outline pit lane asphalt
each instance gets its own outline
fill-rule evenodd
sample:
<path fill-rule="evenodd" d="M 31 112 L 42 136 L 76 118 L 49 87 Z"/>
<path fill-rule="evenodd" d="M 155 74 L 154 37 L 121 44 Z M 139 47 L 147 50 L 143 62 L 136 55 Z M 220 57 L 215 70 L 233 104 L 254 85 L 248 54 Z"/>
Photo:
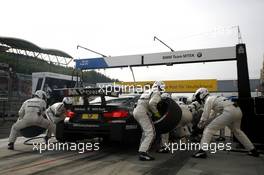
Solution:
<path fill-rule="evenodd" d="M 130 175 L 139 174 L 176 174 L 184 164 L 191 156 L 191 152 L 179 152 L 172 154 L 160 154 L 152 152 L 156 159 L 155 161 L 147 162 L 138 161 L 137 150 L 137 146 L 120 145 L 116 144 L 108 145 L 99 145 L 100 149 L 97 151 L 87 151 L 83 153 L 78 153 L 78 151 L 48 150 L 41 153 L 37 150 L 33 150 L 33 146 L 25 145 L 22 143 L 27 139 L 20 137 L 16 142 L 14 151 L 7 149 L 8 138 L 0 139 L 0 175 L 7 174 L 17 175 L 30 174 L 38 174 L 42 175 L 51 174 L 72 174 L 76 175 L 89 174 L 98 174 L 102 175 L 107 174 L 132 174 Z"/>
<path fill-rule="evenodd" d="M 138 160 L 137 153 L 137 149 L 138 145 L 121 146 L 116 144 L 114 145 L 100 145 L 100 149 L 97 151 L 87 151 L 82 154 L 75 151 L 64 151 L 60 150 L 54 151 L 45 151 L 41 154 L 38 150 L 33 150 L 33 146 L 24 145 L 25 138 L 19 137 L 15 145 L 15 150 L 13 151 L 7 149 L 8 137 L 10 130 L 10 124 L 1 126 L 0 141 L 0 175 L 19 175 L 30 174 L 39 175 L 61 174 L 80 175 L 84 174 L 113 175 L 130 175 L 145 174 L 164 175 L 169 174 L 176 175 L 199 175 L 203 174 L 214 175 L 223 175 L 227 174 L 232 175 L 263 175 L 264 169 L 264 156 L 262 155 L 258 158 L 248 156 L 244 153 L 234 152 L 218 152 L 213 155 L 209 155 L 209 158 L 205 160 L 191 158 L 192 152 L 182 151 L 178 151 L 173 154 L 160 154 L 153 152 L 152 154 L 155 156 L 156 160 L 151 162 L 142 162 Z M 44 140 L 34 140 L 37 142 L 41 142 Z"/>

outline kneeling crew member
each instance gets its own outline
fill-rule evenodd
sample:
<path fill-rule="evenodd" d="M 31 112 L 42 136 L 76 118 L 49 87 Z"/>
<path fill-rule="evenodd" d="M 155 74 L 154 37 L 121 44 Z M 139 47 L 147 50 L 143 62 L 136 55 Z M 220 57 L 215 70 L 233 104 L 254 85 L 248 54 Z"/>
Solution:
<path fill-rule="evenodd" d="M 52 132 L 55 136 L 56 134 L 56 124 L 65 119 L 66 111 L 70 109 L 71 109 L 73 103 L 71 98 L 69 97 L 64 97 L 62 101 L 63 102 L 59 102 L 55 103 L 46 110 L 46 115 L 51 122 L 52 120 L 52 130 L 48 130 L 48 133 L 46 137 L 45 138 L 46 143 L 48 142 L 49 136 L 51 136 Z"/>
<path fill-rule="evenodd" d="M 181 119 L 177 125 L 174 130 L 181 139 L 184 138 L 187 140 L 186 137 L 188 132 L 185 130 L 188 129 L 188 125 L 190 125 L 193 119 L 193 115 L 195 115 L 196 114 L 199 109 L 200 111 L 201 106 L 197 101 L 193 101 L 191 104 L 187 105 L 180 105 L 181 111 L 182 111 L 182 115 Z M 156 151 L 159 153 L 169 153 L 169 150 L 168 150 L 166 145 L 168 145 L 169 139 L 169 133 L 167 133 L 161 135 L 161 146 L 159 150 Z M 170 96 L 166 96 L 162 94 L 162 97 L 171 98 Z M 165 92 L 164 94 L 166 94 Z"/>

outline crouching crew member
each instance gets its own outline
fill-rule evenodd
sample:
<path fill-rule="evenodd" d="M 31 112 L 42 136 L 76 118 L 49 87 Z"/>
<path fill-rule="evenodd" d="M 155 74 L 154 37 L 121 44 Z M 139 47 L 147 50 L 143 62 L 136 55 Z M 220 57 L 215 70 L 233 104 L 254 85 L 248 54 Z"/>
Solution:
<path fill-rule="evenodd" d="M 259 154 L 250 140 L 240 128 L 241 123 L 242 115 L 241 109 L 236 104 L 224 97 L 220 96 L 210 96 L 209 91 L 205 88 L 200 88 L 195 92 L 195 96 L 196 100 L 202 104 L 204 104 L 204 108 L 202 116 L 198 125 L 199 128 L 203 128 L 206 124 L 208 119 L 210 118 L 210 114 L 213 115 L 212 110 L 216 114 L 221 114 L 216 117 L 205 127 L 201 141 L 201 147 L 205 144 L 209 145 L 212 137 L 217 131 L 226 126 L 228 126 L 234 134 L 234 135 L 243 146 L 248 150 L 250 155 L 257 157 L 259 156 Z M 206 150 L 201 149 L 192 156 L 198 158 L 207 158 Z"/>
<path fill-rule="evenodd" d="M 44 113 L 46 108 L 46 104 L 47 96 L 45 92 L 41 90 L 37 90 L 39 91 L 36 91 L 32 98 L 25 101 L 22 105 L 18 113 L 19 117 L 17 121 L 13 124 L 9 138 L 9 140 L 8 149 L 13 150 L 14 150 L 14 144 L 18 136 L 21 129 L 31 126 L 38 126 L 46 129 L 51 130 L 51 122 L 48 120 L 44 118 Z"/>

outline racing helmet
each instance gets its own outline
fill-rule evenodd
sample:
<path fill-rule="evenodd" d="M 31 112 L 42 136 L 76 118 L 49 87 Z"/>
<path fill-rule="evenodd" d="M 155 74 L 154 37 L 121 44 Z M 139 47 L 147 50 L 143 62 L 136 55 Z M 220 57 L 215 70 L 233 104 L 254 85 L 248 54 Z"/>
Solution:
<path fill-rule="evenodd" d="M 153 85 L 152 84 L 152 89 L 158 89 L 160 91 L 165 91 L 165 83 L 162 81 L 155 81 Z"/>
<path fill-rule="evenodd" d="M 72 98 L 68 97 L 64 97 L 62 101 L 63 104 L 66 110 L 71 109 L 72 108 L 72 104 L 73 104 Z"/>
<path fill-rule="evenodd" d="M 72 99 L 68 97 L 64 97 L 62 101 L 65 105 L 72 105 L 73 103 Z"/>
<path fill-rule="evenodd" d="M 194 93 L 191 98 L 191 102 L 197 101 L 195 95 L 197 94 Z"/>
<path fill-rule="evenodd" d="M 47 100 L 47 96 L 46 92 L 45 92 L 41 90 L 37 90 L 34 94 L 34 95 L 32 96 L 37 97 L 46 101 Z"/>
<path fill-rule="evenodd" d="M 209 91 L 205 88 L 201 88 L 197 89 L 194 95 L 192 100 L 194 101 L 198 101 L 200 104 L 205 102 L 205 98 L 209 95 Z"/>

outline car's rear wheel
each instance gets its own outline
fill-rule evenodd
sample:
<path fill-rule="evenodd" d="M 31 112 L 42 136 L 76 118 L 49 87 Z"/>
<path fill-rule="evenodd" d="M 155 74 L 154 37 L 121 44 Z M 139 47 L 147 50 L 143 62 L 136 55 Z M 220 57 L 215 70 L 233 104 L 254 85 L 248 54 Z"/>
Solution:
<path fill-rule="evenodd" d="M 60 121 L 60 122 L 56 124 L 56 136 L 55 136 L 58 141 L 61 142 L 76 142 L 78 139 L 79 138 L 74 135 L 69 133 L 67 133 L 65 132 L 64 123 L 64 121 Z"/>

